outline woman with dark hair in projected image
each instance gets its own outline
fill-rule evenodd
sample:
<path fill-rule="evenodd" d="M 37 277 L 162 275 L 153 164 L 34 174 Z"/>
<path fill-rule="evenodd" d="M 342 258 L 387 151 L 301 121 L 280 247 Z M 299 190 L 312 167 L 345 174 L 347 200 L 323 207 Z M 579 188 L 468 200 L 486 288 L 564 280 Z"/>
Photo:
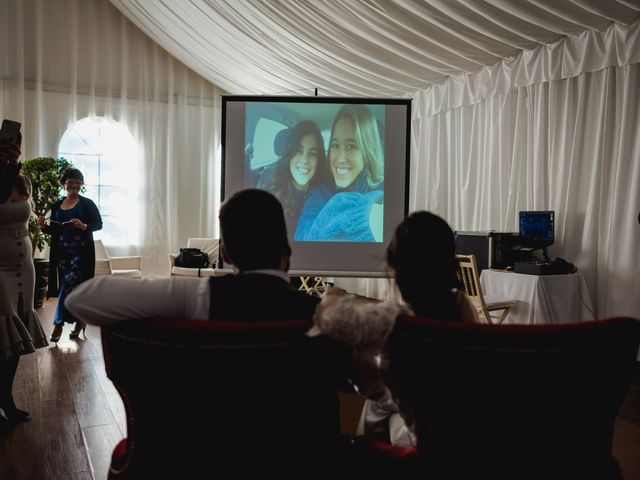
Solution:
<path fill-rule="evenodd" d="M 273 194 L 282 204 L 287 225 L 288 234 L 292 237 L 296 230 L 298 219 L 308 193 L 315 184 L 326 163 L 324 144 L 320 131 L 313 121 L 302 121 L 294 126 L 288 133 L 283 152 L 275 166 L 267 168 L 262 175 L 258 183 L 257 188 L 265 190 Z"/>
<path fill-rule="evenodd" d="M 332 126 L 328 155 L 330 176 L 334 180 L 311 191 L 302 210 L 294 239 L 300 241 L 333 241 L 378 242 L 382 241 L 382 220 L 384 176 L 383 152 L 376 118 L 366 105 L 353 104 L 343 106 L 337 113 Z"/>

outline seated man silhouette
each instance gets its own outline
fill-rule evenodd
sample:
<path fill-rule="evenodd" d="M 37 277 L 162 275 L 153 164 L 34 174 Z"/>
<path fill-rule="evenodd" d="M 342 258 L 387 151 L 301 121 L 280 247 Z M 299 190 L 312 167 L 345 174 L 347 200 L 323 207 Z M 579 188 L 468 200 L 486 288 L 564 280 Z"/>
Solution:
<path fill-rule="evenodd" d="M 310 319 L 319 300 L 293 288 L 286 273 L 291 253 L 282 207 L 277 199 L 268 192 L 255 189 L 239 191 L 223 203 L 219 215 L 221 235 L 220 249 L 223 260 L 234 265 L 237 273 L 221 277 L 193 278 L 130 279 L 100 276 L 83 283 L 68 296 L 65 305 L 77 318 L 90 324 L 101 325 L 129 319 L 160 317 L 169 318 L 253 321 Z"/>
<path fill-rule="evenodd" d="M 204 468 L 221 464 L 232 465 L 235 472 L 252 472 L 255 468 L 280 471 L 296 469 L 296 463 L 283 465 L 283 457 L 298 462 L 311 462 L 319 455 L 325 463 L 337 453 L 335 447 L 340 438 L 337 388 L 344 384 L 350 361 L 350 351 L 326 338 L 302 338 L 299 350 L 278 351 L 276 357 L 271 359 L 268 349 L 263 352 L 248 348 L 245 355 L 235 355 L 239 365 L 227 367 L 233 374 L 240 372 L 241 378 L 233 380 L 220 372 L 226 367 L 212 368 L 211 382 L 193 388 L 205 397 L 182 399 L 183 389 L 171 390 L 171 382 L 167 383 L 168 403 L 195 409 L 187 414 L 178 407 L 175 413 L 179 418 L 164 425 L 159 419 L 158 436 L 169 430 L 166 442 L 181 442 L 171 447 L 176 459 L 189 458 L 188 464 L 172 459 L 153 466 L 165 469 L 162 473 L 178 467 L 183 478 L 200 478 Z M 251 189 L 237 192 L 223 204 L 219 214 L 221 234 L 220 250 L 224 260 L 234 265 L 236 273 L 221 277 L 198 278 L 178 277 L 155 279 L 130 279 L 107 276 L 96 277 L 80 285 L 66 299 L 66 306 L 78 318 L 95 325 L 104 325 L 120 321 L 161 317 L 177 320 L 264 321 L 287 321 L 311 319 L 319 300 L 293 288 L 286 274 L 291 253 L 282 206 L 277 199 L 266 191 Z M 259 379 L 247 372 L 247 363 L 263 358 L 270 365 L 278 365 L 284 357 L 299 360 L 283 373 L 255 368 L 263 374 Z M 217 430 L 204 442 L 194 442 L 191 437 L 179 438 L 183 434 L 201 429 L 187 422 L 194 419 Z M 290 401 L 310 391 L 316 396 L 308 401 Z M 149 389 L 158 388 L 152 374 Z M 233 357 L 203 355 L 203 359 Z M 315 410 L 309 411 L 309 405 L 315 405 Z"/>

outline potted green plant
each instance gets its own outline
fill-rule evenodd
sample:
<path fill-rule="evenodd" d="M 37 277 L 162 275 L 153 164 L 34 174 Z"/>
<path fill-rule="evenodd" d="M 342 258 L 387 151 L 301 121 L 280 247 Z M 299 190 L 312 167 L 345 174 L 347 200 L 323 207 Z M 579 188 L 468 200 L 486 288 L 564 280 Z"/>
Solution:
<path fill-rule="evenodd" d="M 36 277 L 34 300 L 34 307 L 40 308 L 46 293 L 48 278 L 49 263 L 47 259 L 34 257 L 36 250 L 42 251 L 51 241 L 50 236 L 42 233 L 37 223 L 38 217 L 45 215 L 53 204 L 62 197 L 59 180 L 64 171 L 73 165 L 64 158 L 57 159 L 50 157 L 39 157 L 23 162 L 21 172 L 29 178 L 32 184 L 32 194 L 33 214 L 29 221 L 29 233 L 33 248 L 33 254 Z"/>

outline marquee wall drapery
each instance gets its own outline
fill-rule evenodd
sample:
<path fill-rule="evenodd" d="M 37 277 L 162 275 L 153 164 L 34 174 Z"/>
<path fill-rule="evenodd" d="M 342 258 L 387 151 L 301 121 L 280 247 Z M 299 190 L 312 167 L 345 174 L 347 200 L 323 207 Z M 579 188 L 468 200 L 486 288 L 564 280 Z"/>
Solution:
<path fill-rule="evenodd" d="M 220 90 L 179 62 L 147 37 L 105 0 L 34 0 L 18 1 L 0 0 L 0 114 L 23 123 L 23 159 L 56 155 L 59 141 L 65 131 L 73 122 L 86 116 L 103 116 L 121 122 L 130 130 L 140 147 L 139 173 L 141 181 L 139 188 L 141 245 L 109 246 L 111 254 L 135 253 L 143 255 L 143 274 L 148 275 L 166 275 L 168 271 L 168 254 L 185 245 L 188 237 L 213 236 L 217 225 L 215 214 L 218 199 L 216 155 L 219 151 Z"/>
<path fill-rule="evenodd" d="M 219 143 L 218 96 L 221 91 L 188 69 L 184 64 L 230 93 L 309 94 L 317 87 L 322 95 L 414 96 L 411 209 L 428 208 L 442 215 L 458 230 L 515 230 L 517 210 L 549 207 L 557 211 L 556 246 L 550 253 L 573 260 L 584 273 L 600 315 L 625 314 L 640 315 L 638 270 L 640 245 L 637 220 L 640 170 L 638 73 L 640 5 L 630 0 L 539 0 L 483 3 L 472 0 L 421 2 L 402 0 L 392 2 L 324 0 L 310 2 L 193 0 L 111 0 L 116 7 L 178 61 L 145 37 L 104 0 L 0 1 L 2 90 L 0 109 L 3 115 L 25 121 L 25 157 L 54 153 L 57 141 L 69 122 L 88 114 L 103 114 L 124 122 L 145 148 L 143 167 L 147 183 L 141 186 L 146 211 L 142 251 L 153 272 L 165 272 L 166 253 L 179 247 L 187 236 L 209 235 L 215 222 L 215 156 Z M 376 294 L 375 282 L 368 282 L 366 292 Z"/>
<path fill-rule="evenodd" d="M 637 220 L 640 202 L 640 63 L 619 67 L 612 67 L 571 78 L 517 88 L 504 95 L 494 95 L 479 103 L 459 107 L 433 116 L 415 117 L 413 124 L 411 210 L 429 209 L 443 216 L 455 228 L 462 231 L 518 231 L 518 210 L 552 210 L 556 212 L 555 245 L 549 249 L 551 257 L 562 257 L 576 264 L 586 277 L 592 299 L 599 315 L 638 315 L 640 311 L 640 280 L 637 273 L 640 265 L 640 226 Z"/>
<path fill-rule="evenodd" d="M 441 214 L 457 231 L 518 231 L 518 211 L 549 209 L 556 211 L 556 242 L 549 250 L 551 257 L 559 256 L 575 263 L 585 275 L 597 315 L 640 315 L 640 279 L 637 274 L 640 263 L 640 226 L 637 221 L 640 204 L 640 27 L 637 20 L 630 27 L 613 23 L 601 32 L 587 31 L 501 61 L 474 74 L 457 76 L 417 93 L 413 103 L 414 120 L 412 126 L 410 211 L 425 209 Z M 373 295 L 388 296 L 385 282 L 349 280 L 341 284 Z"/>
<path fill-rule="evenodd" d="M 458 231 L 518 231 L 517 215 L 520 210 L 554 210 L 556 214 L 556 241 L 549 253 L 572 261 L 585 274 L 598 316 L 640 315 L 640 282 L 637 272 L 640 261 L 640 226 L 636 221 L 640 207 L 640 93 L 640 20 L 629 25 L 611 24 L 601 32 L 588 30 L 530 50 L 469 75 L 461 75 L 417 93 L 414 103 L 412 159 L 411 210 L 428 209 L 440 214 Z"/>

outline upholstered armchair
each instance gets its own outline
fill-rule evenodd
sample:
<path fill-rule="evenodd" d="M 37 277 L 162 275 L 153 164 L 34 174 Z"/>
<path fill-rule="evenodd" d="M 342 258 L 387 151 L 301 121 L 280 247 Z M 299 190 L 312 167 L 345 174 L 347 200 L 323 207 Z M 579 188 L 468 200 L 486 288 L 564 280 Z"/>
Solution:
<path fill-rule="evenodd" d="M 415 317 L 400 317 L 389 339 L 390 384 L 404 412 L 413 412 L 418 440 L 417 453 L 405 450 L 410 456 L 402 458 L 403 449 L 392 448 L 378 449 L 377 461 L 384 459 L 398 471 L 396 467 L 417 467 L 426 478 L 587 478 L 618 479 L 622 477 L 611 452 L 614 423 L 619 408 L 635 375 L 636 359 L 640 337 L 640 321 L 630 318 L 617 318 L 579 323 L 533 326 L 485 325 L 434 321 Z M 370 461 L 371 466 L 386 464 Z"/>
<path fill-rule="evenodd" d="M 132 256 L 110 257 L 101 239 L 94 240 L 96 258 L 95 275 L 110 275 L 128 278 L 141 278 L 142 274 L 141 269 L 141 256 Z"/>
<path fill-rule="evenodd" d="M 219 240 L 215 238 L 189 238 L 187 244 L 187 248 L 198 248 L 209 256 L 209 268 L 204 268 L 200 269 L 196 268 L 187 268 L 176 266 L 175 264 L 178 254 L 169 254 L 170 268 L 170 274 L 177 276 L 189 276 L 193 277 L 204 276 L 215 276 L 215 267 L 219 258 Z"/>
<path fill-rule="evenodd" d="M 122 397 L 126 411 L 127 435 L 115 448 L 112 459 L 110 478 L 212 478 L 223 474 L 230 478 L 245 478 L 250 472 L 259 474 L 293 472 L 322 469 L 331 465 L 340 431 L 337 389 L 350 363 L 350 353 L 322 337 L 310 338 L 305 335 L 312 321 L 250 322 L 220 322 L 192 320 L 136 320 L 102 327 L 102 341 L 107 374 Z"/>

